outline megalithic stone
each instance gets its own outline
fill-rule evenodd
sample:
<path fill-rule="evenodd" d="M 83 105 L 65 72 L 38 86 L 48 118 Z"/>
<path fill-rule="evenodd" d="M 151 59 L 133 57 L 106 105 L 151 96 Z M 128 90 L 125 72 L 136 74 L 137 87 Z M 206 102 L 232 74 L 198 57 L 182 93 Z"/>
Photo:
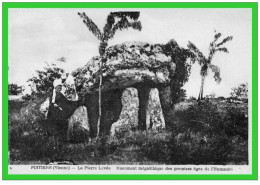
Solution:
<path fill-rule="evenodd" d="M 161 105 L 159 96 L 159 92 L 157 88 L 152 88 L 149 93 L 149 97 L 148 102 L 146 113 L 146 129 L 153 129 L 155 130 L 159 128 L 165 128 L 165 122 Z"/>
<path fill-rule="evenodd" d="M 88 140 L 90 129 L 88 116 L 87 109 L 85 106 L 80 106 L 80 107 L 76 109 L 76 110 L 73 114 L 68 120 L 68 124 L 67 139 L 69 141 L 77 142 L 81 142 L 86 141 L 87 138 Z"/>
<path fill-rule="evenodd" d="M 126 88 L 123 92 L 121 100 L 122 102 L 122 110 L 118 121 L 112 124 L 110 132 L 112 136 L 116 134 L 117 132 L 122 133 L 126 132 L 138 127 L 138 115 L 139 105 L 138 92 L 136 88 Z"/>

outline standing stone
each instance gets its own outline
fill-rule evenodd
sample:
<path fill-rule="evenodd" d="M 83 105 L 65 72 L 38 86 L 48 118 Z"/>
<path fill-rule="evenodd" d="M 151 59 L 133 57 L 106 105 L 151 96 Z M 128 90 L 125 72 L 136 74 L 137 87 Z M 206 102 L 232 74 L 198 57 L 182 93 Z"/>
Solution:
<path fill-rule="evenodd" d="M 170 86 L 165 86 L 167 87 L 162 87 L 159 89 L 159 93 L 160 101 L 163 112 L 163 113 L 165 120 L 166 128 L 168 123 L 169 124 L 172 123 L 172 112 L 173 114 L 172 105 L 172 101 L 171 90 Z"/>
<path fill-rule="evenodd" d="M 152 129 L 165 128 L 165 122 L 162 109 L 161 106 L 159 95 L 159 92 L 157 88 L 153 88 L 150 90 L 149 97 L 146 114 L 146 129 Z"/>
<path fill-rule="evenodd" d="M 138 93 L 137 89 L 133 88 L 128 88 L 123 91 L 123 92 L 121 100 L 122 102 L 122 110 L 118 121 L 112 124 L 111 129 L 111 135 L 115 135 L 117 132 L 120 133 L 126 132 L 138 127 L 138 114 L 139 104 Z"/>
<path fill-rule="evenodd" d="M 87 112 L 87 108 L 84 106 L 80 106 L 80 107 L 76 109 L 76 110 L 73 114 L 69 119 L 68 122 L 68 126 L 67 137 L 68 141 L 78 142 L 82 142 L 86 141 L 87 137 L 89 136 L 89 132 L 90 128 L 89 125 L 89 121 Z"/>

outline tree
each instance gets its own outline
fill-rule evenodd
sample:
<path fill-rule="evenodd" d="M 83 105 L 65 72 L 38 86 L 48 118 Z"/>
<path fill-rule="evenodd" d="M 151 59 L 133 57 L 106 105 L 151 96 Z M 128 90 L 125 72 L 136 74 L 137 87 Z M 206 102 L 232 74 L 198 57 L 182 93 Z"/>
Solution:
<path fill-rule="evenodd" d="M 22 92 L 22 87 L 17 85 L 18 84 L 10 83 L 12 84 L 8 84 L 8 95 L 17 95 Z"/>
<path fill-rule="evenodd" d="M 223 52 L 227 53 L 229 52 L 227 48 L 222 46 L 227 42 L 230 41 L 234 38 L 232 36 L 228 36 L 225 38 L 220 42 L 218 42 L 218 41 L 222 34 L 218 32 L 215 31 L 214 40 L 210 43 L 209 50 L 209 54 L 207 58 L 193 43 L 189 41 L 188 46 L 188 47 L 192 53 L 193 51 L 193 57 L 190 59 L 194 62 L 197 61 L 201 67 L 200 73 L 201 77 L 201 85 L 199 94 L 198 99 L 199 100 L 203 99 L 203 91 L 205 79 L 208 74 L 209 69 L 211 69 L 214 74 L 214 78 L 217 83 L 219 83 L 221 82 L 220 71 L 219 67 L 215 65 L 212 64 L 212 60 L 214 56 L 217 52 Z"/>
<path fill-rule="evenodd" d="M 46 66 L 41 70 L 37 70 L 35 76 L 27 80 L 29 81 L 26 82 L 29 82 L 36 87 L 36 93 L 44 94 L 47 93 L 52 89 L 54 80 L 61 77 L 65 72 L 62 68 L 58 67 L 55 63 L 51 63 L 51 64 L 46 63 Z"/>
<path fill-rule="evenodd" d="M 185 49 L 180 47 L 177 42 L 173 39 L 171 39 L 168 43 L 163 46 L 163 51 L 166 55 L 171 57 L 171 62 L 175 64 L 175 71 L 171 72 L 170 74 L 171 80 L 170 84 L 171 90 L 171 96 L 172 102 L 171 107 L 172 107 L 183 99 L 183 93 L 186 93 L 186 90 L 182 89 L 183 85 L 188 81 L 190 73 L 191 65 L 191 64 L 187 59 L 191 57 L 193 53 L 189 51 L 191 50 Z"/>
<path fill-rule="evenodd" d="M 247 100 L 248 98 L 248 83 L 243 83 L 241 84 L 237 87 L 236 88 L 232 88 L 232 92 L 230 93 L 232 98 L 238 99 L 241 100 Z"/>
<path fill-rule="evenodd" d="M 127 28 L 131 27 L 133 27 L 132 28 L 140 31 L 142 29 L 141 22 L 136 20 L 138 20 L 140 13 L 141 12 L 112 12 L 108 15 L 107 20 L 107 22 L 104 27 L 102 33 L 101 31 L 93 21 L 83 12 L 84 13 L 78 13 L 78 14 L 83 20 L 83 22 L 88 28 L 97 38 L 100 42 L 99 49 L 99 53 L 101 57 L 100 63 L 99 88 L 99 113 L 97 127 L 97 136 L 99 136 L 100 123 L 101 119 L 102 112 L 101 109 L 101 103 L 102 77 L 102 71 L 103 63 L 105 63 L 106 62 L 105 51 L 108 45 L 108 41 L 113 38 L 117 30 L 129 29 Z"/>

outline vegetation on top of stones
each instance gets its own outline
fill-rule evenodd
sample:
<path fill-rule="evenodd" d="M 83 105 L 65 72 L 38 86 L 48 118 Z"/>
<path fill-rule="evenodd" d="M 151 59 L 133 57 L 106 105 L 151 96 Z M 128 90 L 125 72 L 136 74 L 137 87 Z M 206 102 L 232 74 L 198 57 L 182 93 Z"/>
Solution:
<path fill-rule="evenodd" d="M 191 66 L 192 63 L 186 59 L 191 58 L 193 53 L 190 50 L 179 47 L 178 43 L 173 39 L 163 46 L 163 50 L 166 55 L 171 56 L 171 62 L 175 64 L 176 66 L 174 73 L 171 74 L 171 80 L 170 84 L 172 95 L 171 93 L 172 99 L 172 107 L 175 103 L 179 102 L 183 94 L 183 88 L 182 90 L 183 85 L 187 82 L 190 74 Z"/>
<path fill-rule="evenodd" d="M 120 44 L 112 46 L 106 49 L 106 62 L 103 67 L 103 78 L 105 82 L 107 78 L 115 77 L 115 72 L 119 70 L 128 70 L 129 73 L 134 71 L 134 70 L 139 70 L 140 73 L 149 72 L 153 75 L 156 75 L 156 72 L 163 72 L 165 80 L 163 83 L 170 83 L 172 95 L 172 105 L 177 102 L 179 102 L 179 100 L 182 95 L 182 87 L 188 80 L 189 74 L 190 76 L 191 63 L 188 59 L 192 54 L 189 50 L 179 47 L 177 43 L 172 38 L 168 43 L 164 44 L 152 44 L 141 42 L 127 42 Z M 92 88 L 97 88 L 97 84 L 99 80 L 98 71 L 98 63 L 100 59 L 99 57 L 95 57 L 83 67 L 76 70 L 73 73 L 78 91 L 85 90 L 86 88 L 91 91 Z M 152 79 L 152 76 L 150 80 L 156 83 L 156 79 Z M 138 76 L 137 71 L 136 71 L 136 75 Z"/>

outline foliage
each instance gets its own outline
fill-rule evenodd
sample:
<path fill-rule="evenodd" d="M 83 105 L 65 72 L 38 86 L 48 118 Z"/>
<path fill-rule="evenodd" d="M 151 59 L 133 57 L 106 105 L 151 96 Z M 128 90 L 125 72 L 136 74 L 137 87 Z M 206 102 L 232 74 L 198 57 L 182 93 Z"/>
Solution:
<path fill-rule="evenodd" d="M 218 163 L 234 162 L 239 163 L 244 162 L 248 162 L 247 155 L 248 121 L 247 114 L 245 110 L 247 107 L 243 109 L 239 108 L 235 105 L 225 104 L 221 112 L 219 103 L 214 104 L 207 100 L 191 104 L 186 110 L 177 111 L 175 115 L 178 119 L 175 119 L 175 123 L 172 123 L 173 128 L 173 132 L 189 134 L 190 135 L 195 135 L 200 138 L 200 142 L 195 143 L 194 142 L 192 146 L 194 150 L 198 149 L 198 153 L 200 157 L 196 158 L 202 160 L 201 162 L 206 164 L 213 163 Z M 239 150 L 241 152 L 239 155 Z"/>
<path fill-rule="evenodd" d="M 8 95 L 17 95 L 22 92 L 22 87 L 17 85 L 18 84 L 10 83 L 12 84 L 8 84 Z"/>
<path fill-rule="evenodd" d="M 180 98 L 176 101 L 178 102 L 181 102 L 186 100 L 187 96 L 186 91 L 185 89 L 180 89 L 180 92 L 178 92 L 178 96 L 179 94 L 178 98 Z"/>
<path fill-rule="evenodd" d="M 172 126 L 167 130 L 152 131 L 154 130 L 129 132 L 122 137 L 101 136 L 84 143 L 73 144 L 65 143 L 57 136 L 52 134 L 51 127 L 44 119 L 39 110 L 39 106 L 47 97 L 42 95 L 37 98 L 27 102 L 13 101 L 9 101 L 9 147 L 11 163 L 35 160 L 43 162 L 54 160 L 73 160 L 86 164 L 133 164 L 133 162 L 140 164 L 225 164 L 248 164 L 248 145 L 247 141 L 248 123 L 247 115 L 245 110 L 234 105 L 226 104 L 225 112 L 220 113 L 218 105 L 214 104 L 209 101 L 204 101 L 189 103 L 189 107 L 176 111 L 172 118 Z"/>
<path fill-rule="evenodd" d="M 248 98 L 248 83 L 243 83 L 241 84 L 237 87 L 236 88 L 232 88 L 231 97 L 238 99 L 245 100 L 249 99 Z"/>
<path fill-rule="evenodd" d="M 205 143 L 203 136 L 198 132 L 192 132 L 190 129 L 185 132 L 171 133 L 162 133 L 160 137 L 154 136 L 150 136 L 143 148 L 144 153 L 149 160 L 156 161 L 168 164 L 224 164 L 227 160 L 228 153 L 229 151 L 226 143 L 227 139 L 224 137 L 220 138 L 216 138 L 212 137 Z"/>
<path fill-rule="evenodd" d="M 109 138 L 102 144 L 108 148 L 112 147 L 114 152 L 121 148 L 137 149 L 142 154 L 131 156 L 130 160 L 125 153 L 126 161 L 133 160 L 133 158 L 143 157 L 139 160 L 158 162 L 164 164 L 216 164 L 220 165 L 227 164 L 247 164 L 248 162 L 247 144 L 248 121 L 243 110 L 234 107 L 225 107 L 226 112 L 225 114 L 221 113 L 217 104 L 214 104 L 209 101 L 201 101 L 192 104 L 187 108 L 180 111 L 176 112 L 173 119 L 172 128 L 167 131 L 154 131 L 150 130 L 146 131 L 142 131 L 130 132 L 123 137 L 119 137 L 111 142 L 111 138 Z M 112 154 L 110 149 L 110 152 L 104 152 L 107 154 Z"/>
<path fill-rule="evenodd" d="M 192 42 L 190 42 L 188 43 L 188 47 L 193 54 L 191 58 L 191 59 L 194 63 L 196 60 L 201 67 L 200 74 L 202 78 L 201 87 L 199 97 L 198 99 L 202 99 L 203 97 L 203 90 L 205 77 L 208 75 L 208 70 L 211 69 L 214 74 L 214 78 L 217 83 L 220 83 L 221 81 L 220 70 L 218 66 L 212 64 L 212 60 L 214 56 L 217 52 L 223 52 L 227 53 L 229 52 L 227 48 L 222 46 L 227 42 L 230 41 L 234 38 L 232 36 L 228 36 L 221 41 L 219 43 L 218 40 L 222 34 L 218 32 L 215 31 L 214 39 L 213 40 L 210 44 L 209 49 L 209 54 L 207 58 Z"/>
<path fill-rule="evenodd" d="M 224 119 L 223 124 L 225 131 L 225 133 L 229 136 L 237 136 L 241 137 L 245 140 L 249 139 L 248 138 L 248 118 L 247 114 L 243 108 L 239 107 L 227 107 L 227 113 Z"/>
<path fill-rule="evenodd" d="M 68 150 L 67 146 L 64 142 L 64 140 L 60 133 L 60 131 L 55 129 L 54 123 L 50 123 L 45 119 L 45 115 L 40 112 L 40 106 L 46 99 L 48 95 L 37 94 L 37 97 L 28 101 L 21 102 L 19 101 L 9 101 L 8 110 L 9 108 L 8 121 L 9 126 L 8 133 L 9 138 L 8 145 L 10 153 L 10 158 L 11 162 L 26 161 L 40 160 L 42 162 L 54 160 L 63 160 Z"/>
<path fill-rule="evenodd" d="M 45 97 L 39 97 L 33 101 L 23 102 L 9 101 L 8 105 L 9 112 L 8 116 L 9 130 L 8 129 L 9 135 L 9 150 L 21 150 L 20 157 L 26 160 L 32 160 L 37 158 L 43 154 L 43 152 L 51 152 L 48 150 L 41 150 L 42 147 L 46 147 L 46 133 L 43 128 L 44 123 L 43 120 L 43 115 L 40 113 L 39 108 L 40 104 L 44 101 Z M 20 159 L 18 157 L 13 156 L 12 160 Z"/>
<path fill-rule="evenodd" d="M 29 101 L 32 97 L 32 95 L 26 94 L 22 96 L 22 100 L 27 101 Z"/>
<path fill-rule="evenodd" d="M 97 37 L 100 42 L 99 49 L 99 53 L 101 57 L 99 70 L 101 74 L 100 73 L 99 82 L 99 114 L 97 126 L 97 136 L 99 136 L 99 130 L 101 118 L 102 111 L 101 110 L 101 99 L 102 95 L 101 91 L 102 87 L 102 76 L 103 64 L 105 61 L 105 51 L 108 45 L 108 40 L 112 39 L 114 36 L 117 30 L 129 29 L 127 28 L 131 27 L 133 27 L 132 28 L 140 31 L 142 27 L 141 22 L 136 20 L 139 18 L 140 12 L 112 12 L 108 15 L 107 20 L 107 22 L 103 29 L 103 34 L 97 26 L 85 13 L 86 12 L 80 13 L 78 11 L 78 15 L 83 19 L 83 22 L 93 34 Z"/>
<path fill-rule="evenodd" d="M 99 29 L 95 23 L 83 12 L 84 13 L 78 13 L 78 14 L 83 20 L 83 22 L 93 34 L 97 37 L 100 42 L 99 51 L 101 57 L 105 54 L 105 50 L 108 44 L 107 45 L 108 40 L 112 39 L 114 36 L 117 30 L 129 29 L 127 28 L 131 27 L 133 27 L 132 28 L 140 31 L 142 29 L 141 22 L 136 20 L 139 18 L 140 12 L 112 12 L 108 15 L 107 20 L 107 22 L 103 29 L 103 32 Z"/>
<path fill-rule="evenodd" d="M 180 100 L 183 95 L 184 90 L 182 89 L 183 85 L 187 82 L 190 74 L 191 64 L 187 59 L 192 57 L 193 53 L 186 49 L 179 47 L 179 46 L 176 41 L 172 39 L 163 47 L 163 51 L 167 56 L 171 56 L 172 61 L 176 66 L 174 73 L 173 72 L 171 80 L 172 79 L 170 83 L 171 89 L 172 95 L 171 93 L 172 99 L 172 105 L 180 101 Z"/>
<path fill-rule="evenodd" d="M 36 76 L 33 77 L 28 80 L 31 84 L 36 86 L 36 93 L 42 93 L 42 94 L 50 92 L 50 89 L 52 89 L 54 80 L 61 77 L 65 73 L 64 69 L 63 69 L 59 67 L 54 63 L 48 64 L 47 62 L 45 67 L 41 70 L 37 70 L 36 72 Z"/>
<path fill-rule="evenodd" d="M 214 104 L 207 100 L 206 101 L 195 103 L 189 106 L 187 110 L 179 112 L 175 112 L 178 117 L 181 117 L 187 127 L 197 132 L 198 131 L 202 132 L 206 134 L 210 137 L 214 134 L 221 134 L 222 130 L 222 122 L 220 113 L 218 111 L 218 106 Z"/>

